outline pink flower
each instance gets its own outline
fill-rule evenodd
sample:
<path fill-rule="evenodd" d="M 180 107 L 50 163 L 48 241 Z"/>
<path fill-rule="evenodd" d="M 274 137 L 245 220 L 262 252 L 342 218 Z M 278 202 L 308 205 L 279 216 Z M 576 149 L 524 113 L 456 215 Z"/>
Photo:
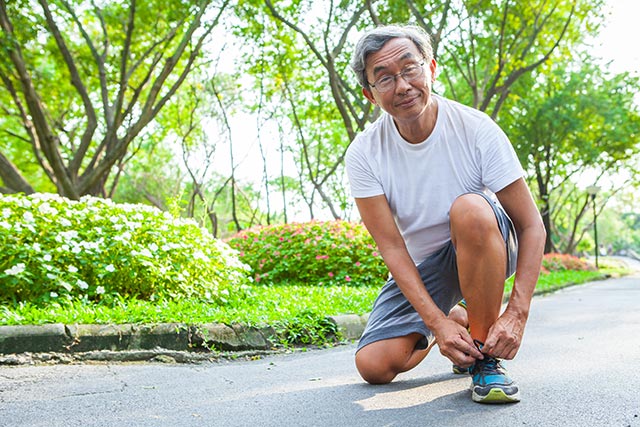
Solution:
<path fill-rule="evenodd" d="M 334 277 L 334 273 L 330 272 L 329 271 L 328 275 L 330 278 Z"/>
<path fill-rule="evenodd" d="M 379 256 L 378 252 L 374 251 L 372 254 L 372 256 L 376 257 Z"/>
<path fill-rule="evenodd" d="M 345 281 L 350 282 L 351 280 L 350 276 L 346 275 L 348 276 L 345 276 Z"/>
<path fill-rule="evenodd" d="M 361 264 L 358 260 L 355 264 L 355 266 L 359 267 Z"/>

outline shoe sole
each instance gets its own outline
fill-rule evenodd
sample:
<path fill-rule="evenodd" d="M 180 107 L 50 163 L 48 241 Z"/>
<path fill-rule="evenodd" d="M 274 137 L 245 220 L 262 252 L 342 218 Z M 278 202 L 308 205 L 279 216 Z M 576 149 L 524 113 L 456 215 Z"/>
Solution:
<path fill-rule="evenodd" d="M 519 391 L 511 395 L 507 395 L 501 388 L 493 388 L 485 395 L 480 395 L 475 392 L 475 390 L 472 391 L 472 399 L 474 402 L 481 403 L 497 404 L 504 403 L 515 403 L 520 401 L 520 396 Z"/>

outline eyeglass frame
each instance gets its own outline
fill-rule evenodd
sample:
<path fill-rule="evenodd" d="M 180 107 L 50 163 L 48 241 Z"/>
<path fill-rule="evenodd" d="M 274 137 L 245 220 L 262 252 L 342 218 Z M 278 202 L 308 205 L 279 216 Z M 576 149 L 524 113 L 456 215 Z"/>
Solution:
<path fill-rule="evenodd" d="M 370 88 L 374 88 L 380 93 L 387 92 L 396 86 L 398 77 L 402 77 L 407 83 L 413 81 L 424 75 L 424 67 L 426 60 L 424 59 L 420 62 L 415 64 L 421 69 L 421 73 L 414 78 L 407 80 L 405 77 L 406 69 L 415 65 L 413 64 L 407 65 L 402 71 L 396 74 L 390 75 L 386 75 L 381 77 L 372 83 L 370 83 L 367 79 L 367 83 Z M 377 86 L 381 83 L 376 83 L 380 80 L 387 77 L 393 77 L 393 86 L 390 86 L 388 89 L 382 90 Z"/>

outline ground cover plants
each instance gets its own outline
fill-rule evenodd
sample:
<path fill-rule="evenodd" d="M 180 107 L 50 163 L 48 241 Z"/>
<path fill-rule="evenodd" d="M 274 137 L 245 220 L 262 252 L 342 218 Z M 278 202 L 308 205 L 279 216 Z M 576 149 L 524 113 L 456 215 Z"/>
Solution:
<path fill-rule="evenodd" d="M 224 304 L 242 297 L 250 282 L 247 274 L 249 267 L 239 261 L 236 253 L 222 241 L 214 239 L 193 221 L 176 218 L 169 214 L 144 205 L 117 204 L 105 199 L 86 197 L 77 202 L 47 194 L 37 194 L 30 196 L 0 196 L 0 245 L 2 252 L 0 259 L 0 303 L 30 303 L 36 305 L 75 300 L 97 303 L 102 302 L 108 303 L 121 298 L 146 300 L 196 298 L 215 304 Z"/>
<path fill-rule="evenodd" d="M 284 284 L 289 283 L 321 286 L 346 284 L 354 286 L 379 285 L 388 275 L 386 268 L 370 235 L 363 224 L 338 220 L 336 221 L 314 221 L 303 223 L 280 224 L 244 230 L 226 241 L 240 253 L 240 259 L 252 267 L 255 283 L 270 284 Z"/>
<path fill-rule="evenodd" d="M 243 231 L 226 242 L 214 239 L 196 224 L 142 205 L 118 205 L 101 199 L 85 198 L 76 202 L 49 195 L 28 196 L 0 196 L 0 243 L 3 249 L 0 259 L 0 325 L 59 323 L 69 324 L 148 323 L 239 323 L 255 326 L 273 325 L 278 334 L 274 339 L 284 345 L 322 345 L 340 340 L 334 324 L 326 320 L 331 315 L 368 313 L 388 274 L 371 238 L 361 224 L 338 221 L 277 225 Z M 569 284 L 576 284 L 600 278 L 612 267 L 602 264 L 599 272 L 582 259 L 565 255 L 550 254 L 545 257 L 537 291 L 547 292 Z M 506 292 L 510 291 L 512 280 L 507 283 Z"/>

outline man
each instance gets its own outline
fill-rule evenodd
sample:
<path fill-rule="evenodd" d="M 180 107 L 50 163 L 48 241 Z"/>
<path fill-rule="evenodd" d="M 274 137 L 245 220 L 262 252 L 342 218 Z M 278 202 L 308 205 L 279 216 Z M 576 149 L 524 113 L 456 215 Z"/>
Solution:
<path fill-rule="evenodd" d="M 381 117 L 358 136 L 349 147 L 346 162 L 352 193 L 363 221 L 376 242 L 391 275 L 376 301 L 356 354 L 356 366 L 364 380 L 372 384 L 389 383 L 397 374 L 413 368 L 422 361 L 434 344 L 459 368 L 468 368 L 472 376 L 472 400 L 486 403 L 519 401 L 519 389 L 506 373 L 499 359 L 512 359 L 520 347 L 534 289 L 539 273 L 546 231 L 523 176 L 523 172 L 508 138 L 486 114 L 431 93 L 437 69 L 428 35 L 415 26 L 390 26 L 377 28 L 365 34 L 359 42 L 351 65 L 360 82 L 365 97 L 384 111 Z M 515 272 L 515 283 L 508 305 L 500 315 L 505 279 Z M 466 309 L 455 304 L 462 298 L 466 301 Z"/>

